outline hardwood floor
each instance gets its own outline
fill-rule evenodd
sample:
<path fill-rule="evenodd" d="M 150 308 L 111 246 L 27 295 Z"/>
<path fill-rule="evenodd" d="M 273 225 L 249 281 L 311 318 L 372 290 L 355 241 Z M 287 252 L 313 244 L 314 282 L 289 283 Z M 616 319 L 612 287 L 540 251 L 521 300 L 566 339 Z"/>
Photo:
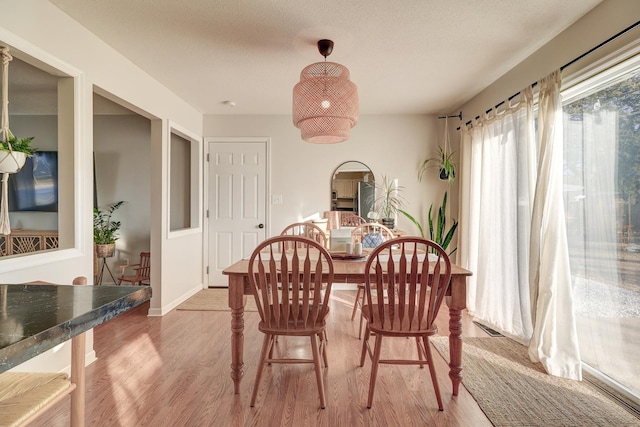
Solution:
<path fill-rule="evenodd" d="M 446 364 L 437 351 L 433 350 L 445 409 L 439 413 L 427 368 L 388 365 L 380 367 L 372 409 L 366 409 L 366 398 L 369 384 L 370 360 L 361 369 L 358 365 L 362 341 L 357 338 L 357 320 L 351 323 L 350 318 L 355 291 L 333 291 L 328 346 L 329 364 L 324 377 L 328 407 L 321 411 L 312 365 L 276 365 L 266 367 L 255 408 L 250 408 L 249 404 L 262 338 L 257 329 L 258 313 L 245 313 L 245 373 L 239 395 L 234 395 L 230 372 L 230 313 L 213 311 L 173 311 L 160 318 L 146 316 L 148 303 L 95 329 L 95 349 L 99 360 L 87 367 L 86 426 L 414 426 L 492 426 L 465 387 L 461 386 L 459 396 L 453 398 Z M 33 425 L 39 426 L 69 426 L 69 399 L 51 409 Z M 310 351 L 306 340 L 287 337 L 280 340 L 277 350 L 290 355 Z M 414 340 L 397 340 L 383 349 L 389 355 L 416 351 Z M 465 316 L 464 321 L 464 336 L 487 336 Z M 438 318 L 439 329 L 444 336 L 448 331 L 448 312 L 444 306 Z"/>

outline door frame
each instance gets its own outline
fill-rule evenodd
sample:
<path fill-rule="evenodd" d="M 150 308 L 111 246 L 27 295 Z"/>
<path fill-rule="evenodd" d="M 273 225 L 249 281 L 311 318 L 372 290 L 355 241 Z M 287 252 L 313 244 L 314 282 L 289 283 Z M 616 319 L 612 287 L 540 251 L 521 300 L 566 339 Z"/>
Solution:
<path fill-rule="evenodd" d="M 207 289 L 209 282 L 209 274 L 208 270 L 209 264 L 209 242 L 210 234 L 208 217 L 207 213 L 209 209 L 209 166 L 210 152 L 209 148 L 211 143 L 263 143 L 265 147 L 265 201 L 265 235 L 267 238 L 272 234 L 270 233 L 271 227 L 271 205 L 269 202 L 271 198 L 271 137 L 206 137 L 204 138 L 203 175 L 203 189 L 204 193 L 203 208 L 203 221 L 204 225 L 203 242 L 203 289 Z"/>

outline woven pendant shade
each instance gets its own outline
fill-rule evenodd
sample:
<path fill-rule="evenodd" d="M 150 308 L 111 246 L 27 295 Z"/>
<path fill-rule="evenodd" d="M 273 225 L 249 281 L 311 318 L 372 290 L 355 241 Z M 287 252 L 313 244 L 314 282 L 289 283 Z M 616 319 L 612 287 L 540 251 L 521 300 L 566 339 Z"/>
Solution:
<path fill-rule="evenodd" d="M 301 71 L 300 82 L 296 84 L 293 90 L 293 124 L 301 130 L 301 136 L 303 140 L 314 143 L 329 144 L 342 142 L 348 139 L 350 135 L 350 129 L 358 123 L 359 103 L 356 85 L 349 78 L 349 72 L 347 68 L 339 64 L 331 62 L 317 62 L 306 67 Z"/>

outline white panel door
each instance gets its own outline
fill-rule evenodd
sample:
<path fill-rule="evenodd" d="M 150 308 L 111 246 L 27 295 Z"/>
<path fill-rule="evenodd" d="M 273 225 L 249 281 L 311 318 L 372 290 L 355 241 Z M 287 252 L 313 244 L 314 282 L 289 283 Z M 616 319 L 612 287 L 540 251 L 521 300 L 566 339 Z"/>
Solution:
<path fill-rule="evenodd" d="M 266 238 L 266 142 L 209 142 L 209 177 L 208 188 L 209 212 L 208 221 L 209 287 L 228 286 L 228 278 L 222 274 L 222 270 L 240 259 L 249 257 L 256 246 Z"/>

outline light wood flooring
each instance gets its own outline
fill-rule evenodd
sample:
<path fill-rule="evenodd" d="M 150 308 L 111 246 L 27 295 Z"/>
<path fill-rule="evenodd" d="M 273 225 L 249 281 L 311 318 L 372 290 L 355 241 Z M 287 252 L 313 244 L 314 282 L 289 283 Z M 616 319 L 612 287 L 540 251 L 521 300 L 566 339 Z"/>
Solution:
<path fill-rule="evenodd" d="M 461 385 L 459 396 L 452 397 L 447 365 L 437 351 L 433 350 L 445 409 L 438 412 L 428 370 L 412 366 L 380 366 L 372 410 L 365 407 L 369 382 L 370 360 L 360 369 L 359 356 L 362 342 L 357 337 L 357 318 L 353 323 L 350 318 L 355 291 L 333 291 L 328 346 L 329 365 L 324 375 L 328 408 L 321 410 L 312 364 L 266 366 L 255 409 L 249 405 L 263 335 L 257 331 L 258 313 L 245 313 L 245 373 L 239 395 L 234 395 L 230 371 L 230 313 L 215 311 L 173 311 L 162 317 L 147 317 L 148 303 L 95 328 L 94 346 L 99 360 L 87 367 L 86 426 L 410 426 L 492 426 L 470 394 Z M 69 398 L 38 419 L 34 426 L 69 426 Z M 310 351 L 307 339 L 287 337 L 281 338 L 277 350 L 287 354 L 308 357 Z M 382 350 L 388 355 L 416 353 L 414 340 L 390 340 Z M 487 336 L 465 315 L 463 336 Z M 448 334 L 448 310 L 443 306 L 438 319 L 440 334 Z"/>

